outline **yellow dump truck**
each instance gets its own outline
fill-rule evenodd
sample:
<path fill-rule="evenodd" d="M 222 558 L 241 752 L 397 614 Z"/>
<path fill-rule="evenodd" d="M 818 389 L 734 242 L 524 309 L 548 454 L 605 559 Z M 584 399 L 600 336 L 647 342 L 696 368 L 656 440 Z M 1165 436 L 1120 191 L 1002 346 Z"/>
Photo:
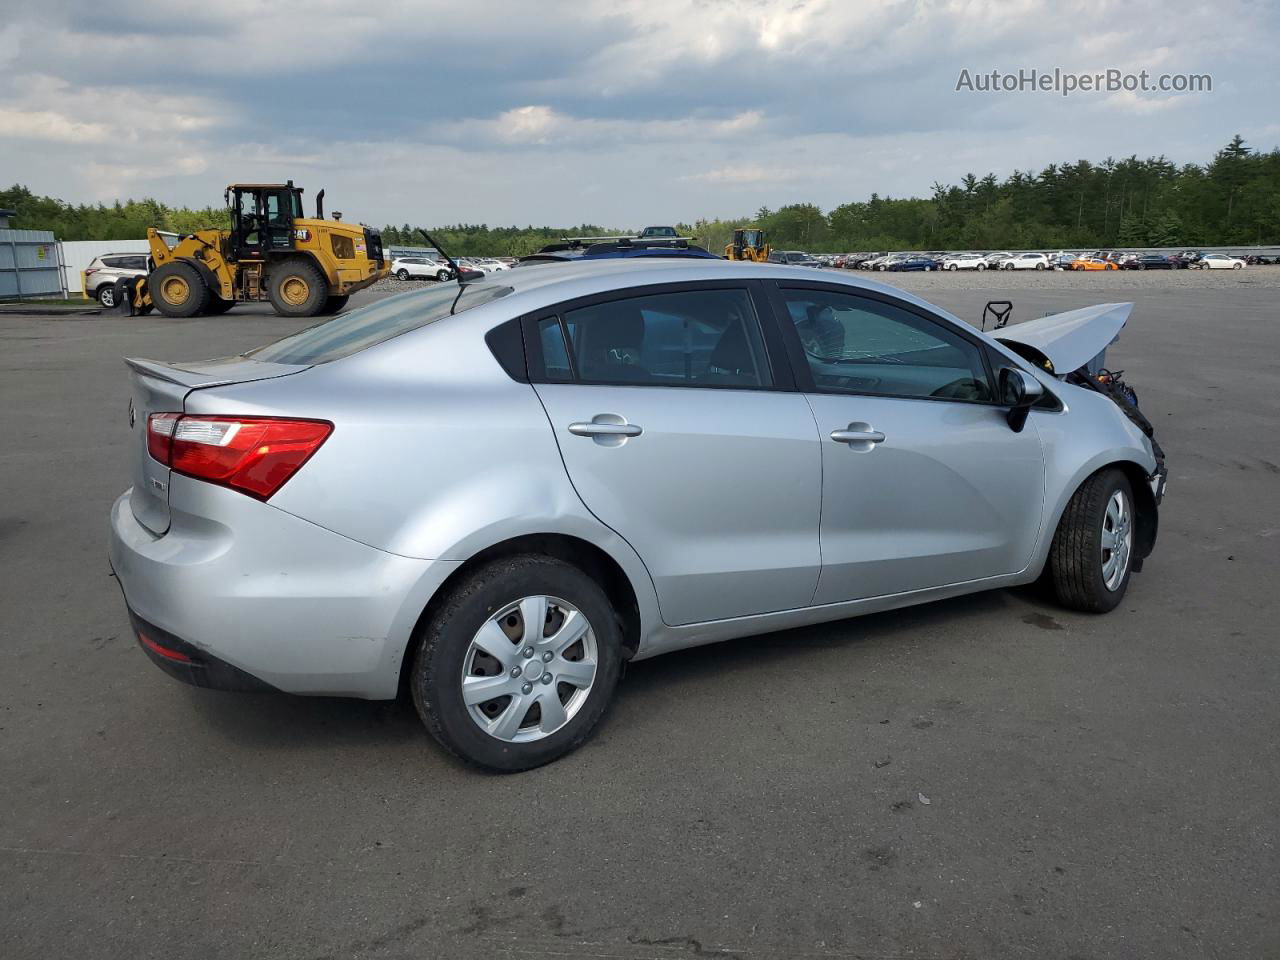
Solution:
<path fill-rule="evenodd" d="M 132 306 L 145 312 L 150 306 L 169 317 L 188 317 L 223 313 L 237 303 L 269 301 L 280 316 L 305 317 L 335 313 L 344 308 L 352 292 L 369 286 L 389 273 L 389 264 L 383 253 L 380 234 L 371 228 L 342 221 L 339 213 L 326 220 L 323 208 L 324 190 L 316 196 L 316 217 L 306 218 L 302 208 L 302 190 L 289 181 L 283 184 L 230 184 L 225 193 L 231 221 L 231 230 L 207 229 L 179 237 L 172 248 L 155 229 L 147 230 L 152 266 L 146 278 L 134 284 Z"/>

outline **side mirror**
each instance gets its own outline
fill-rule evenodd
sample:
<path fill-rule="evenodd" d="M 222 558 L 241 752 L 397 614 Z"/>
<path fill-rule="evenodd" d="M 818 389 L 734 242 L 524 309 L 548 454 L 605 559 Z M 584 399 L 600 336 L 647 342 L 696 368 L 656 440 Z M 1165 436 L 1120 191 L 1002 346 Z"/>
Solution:
<path fill-rule="evenodd" d="M 1007 415 L 1008 424 L 1014 432 L 1021 432 L 1024 426 L 1030 409 L 1044 394 L 1044 387 L 1037 379 L 1026 372 L 1016 368 L 1006 367 L 1001 369 L 999 379 L 1000 403 L 1010 408 Z"/>

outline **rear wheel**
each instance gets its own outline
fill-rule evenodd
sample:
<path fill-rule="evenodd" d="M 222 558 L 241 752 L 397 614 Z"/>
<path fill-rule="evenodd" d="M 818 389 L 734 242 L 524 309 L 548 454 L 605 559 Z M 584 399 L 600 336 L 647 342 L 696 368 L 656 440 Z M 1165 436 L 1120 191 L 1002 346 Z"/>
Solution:
<path fill-rule="evenodd" d="M 180 261 L 163 264 L 149 275 L 147 284 L 153 304 L 163 315 L 174 318 L 185 318 L 195 316 L 204 311 L 210 299 L 211 293 L 196 269 L 188 264 Z"/>
<path fill-rule="evenodd" d="M 397 273 L 397 278 L 402 281 L 406 281 L 410 279 L 410 275 L 407 269 L 401 268 Z"/>
<path fill-rule="evenodd" d="M 1057 599 L 1065 606 L 1081 611 L 1103 613 L 1114 609 L 1122 600 L 1131 576 L 1135 528 L 1134 500 L 1128 479 L 1120 469 L 1107 468 L 1088 478 L 1072 497 L 1060 521 L 1050 549 L 1049 568 Z"/>
<path fill-rule="evenodd" d="M 269 283 L 269 298 L 277 313 L 284 316 L 306 317 L 319 315 L 329 296 L 328 282 L 319 269 L 310 261 L 294 258 L 272 266 Z"/>
<path fill-rule="evenodd" d="M 328 297 L 324 307 L 321 311 L 323 315 L 332 315 L 341 312 L 347 305 L 351 296 L 349 295 L 333 295 Z"/>
<path fill-rule="evenodd" d="M 416 709 L 433 736 L 452 753 L 477 766 L 500 772 L 515 772 L 551 762 L 582 744 L 609 707 L 621 668 L 621 632 L 614 612 L 600 585 L 577 568 L 549 557 L 526 555 L 497 560 L 476 570 L 453 589 L 420 636 L 410 682 Z"/>
<path fill-rule="evenodd" d="M 114 284 L 105 284 L 96 291 L 96 299 L 102 307 L 109 309 L 114 308 L 116 304 Z"/>

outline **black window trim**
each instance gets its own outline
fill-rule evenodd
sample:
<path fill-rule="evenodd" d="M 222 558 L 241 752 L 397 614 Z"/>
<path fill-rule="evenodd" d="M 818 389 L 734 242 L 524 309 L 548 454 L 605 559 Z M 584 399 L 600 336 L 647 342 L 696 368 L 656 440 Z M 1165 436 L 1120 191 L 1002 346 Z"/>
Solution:
<path fill-rule="evenodd" d="M 529 382 L 539 384 L 718 390 L 742 390 L 758 392 L 799 392 L 785 344 L 762 280 L 744 278 L 730 280 L 701 280 L 638 285 L 566 300 L 526 314 L 521 319 L 527 359 Z M 772 383 L 765 385 L 692 383 L 649 383 L 632 381 L 586 380 L 579 377 L 565 327 L 564 314 L 573 310 L 614 301 L 674 293 L 717 290 L 743 291 L 747 293 L 756 318 Z M 555 318 L 558 322 L 569 358 L 572 380 L 554 379 L 547 376 L 539 328 L 540 321 Z"/>
<path fill-rule="evenodd" d="M 997 380 L 991 363 L 989 344 L 944 318 L 913 303 L 879 291 L 854 285 L 816 281 L 800 281 L 772 281 L 768 285 L 768 293 L 774 315 L 775 325 L 781 329 L 794 378 L 801 391 L 828 396 L 861 396 L 902 400 L 918 400 L 939 403 L 955 403 L 1008 408 L 999 402 Z M 791 318 L 783 295 L 785 290 L 805 290 L 831 292 L 871 300 L 904 310 L 930 323 L 951 331 L 976 349 L 981 359 L 993 400 L 972 400 L 961 398 L 900 395 L 848 389 L 835 390 L 817 386 L 794 324 L 786 322 Z"/>

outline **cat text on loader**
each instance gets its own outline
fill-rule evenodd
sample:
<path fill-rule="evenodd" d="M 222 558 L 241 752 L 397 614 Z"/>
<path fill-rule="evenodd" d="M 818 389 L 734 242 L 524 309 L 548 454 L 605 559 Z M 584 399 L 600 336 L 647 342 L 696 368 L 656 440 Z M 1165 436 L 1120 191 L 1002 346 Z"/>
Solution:
<path fill-rule="evenodd" d="M 180 237 L 171 249 L 155 229 L 147 230 L 153 269 L 134 291 L 132 305 L 141 312 L 152 306 L 170 318 L 220 314 L 241 302 L 269 301 L 280 316 L 303 317 L 331 314 L 343 310 L 352 292 L 370 286 L 389 273 L 378 230 L 341 221 L 340 214 L 324 219 L 323 189 L 316 195 L 316 218 L 306 218 L 302 208 L 302 190 L 290 181 L 284 184 L 232 184 L 226 192 L 231 224 L 230 232 L 210 228 Z"/>
<path fill-rule="evenodd" d="M 725 248 L 725 258 L 734 261 L 767 262 L 771 251 L 764 230 L 757 227 L 743 227 L 734 230 L 732 240 Z"/>

